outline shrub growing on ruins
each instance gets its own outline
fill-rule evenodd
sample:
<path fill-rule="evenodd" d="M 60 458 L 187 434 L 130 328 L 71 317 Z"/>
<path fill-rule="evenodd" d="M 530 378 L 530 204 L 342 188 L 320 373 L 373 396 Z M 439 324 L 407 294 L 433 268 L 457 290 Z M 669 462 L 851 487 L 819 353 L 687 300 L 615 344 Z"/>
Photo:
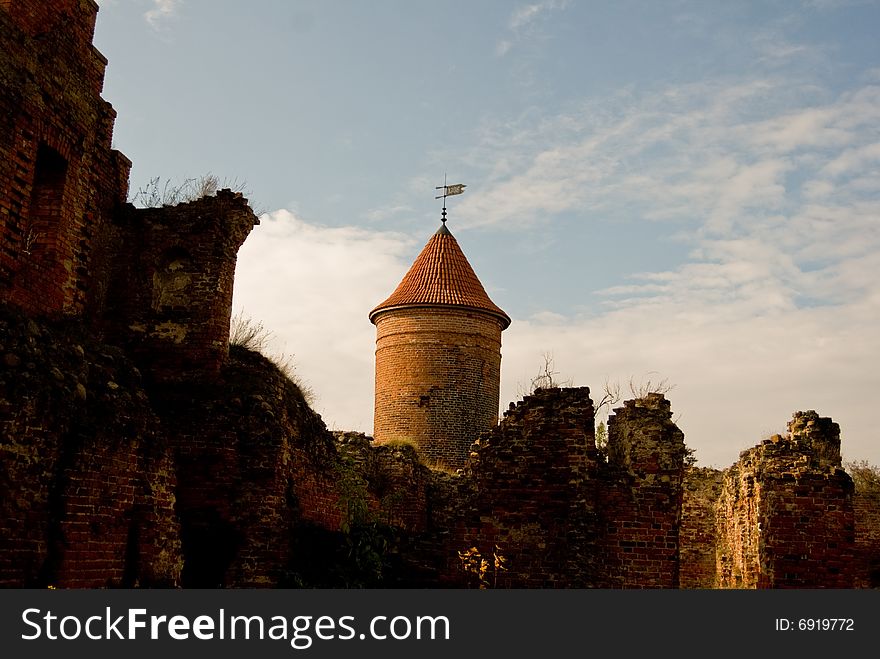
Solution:
<path fill-rule="evenodd" d="M 558 380 L 559 371 L 554 370 L 555 366 L 553 354 L 550 351 L 542 353 L 543 363 L 535 376 L 531 378 L 528 384 L 520 382 L 518 385 L 518 397 L 523 398 L 532 394 L 539 389 L 547 389 L 561 387 L 570 387 L 573 383 L 571 379 L 563 380 Z"/>
<path fill-rule="evenodd" d="M 266 354 L 266 350 L 274 335 L 270 330 L 266 329 L 261 321 L 257 321 L 247 315 L 242 310 L 230 318 L 229 344 L 262 354 L 269 360 L 290 380 L 298 387 L 306 402 L 310 406 L 314 404 L 315 396 L 314 390 L 306 384 L 302 380 L 295 370 L 294 356 L 283 353 Z"/>
<path fill-rule="evenodd" d="M 493 559 L 491 563 L 484 557 L 475 545 L 464 551 L 458 551 L 460 564 L 467 577 L 470 587 L 475 585 L 480 589 L 497 588 L 499 574 L 507 570 L 506 564 L 507 558 L 502 555 L 500 547 L 496 544 L 492 555 Z M 489 578 L 491 574 L 491 582 Z"/>
<path fill-rule="evenodd" d="M 880 491 L 880 467 L 869 464 L 867 460 L 848 461 L 844 466 L 846 470 L 850 475 L 854 482 L 856 490 L 860 492 L 873 491 Z"/>
<path fill-rule="evenodd" d="M 162 184 L 161 177 L 151 178 L 145 185 L 139 188 L 130 198 L 130 202 L 136 206 L 144 208 L 159 208 L 165 206 L 172 206 L 197 200 L 207 196 L 213 196 L 221 189 L 227 189 L 244 194 L 245 183 L 236 179 L 220 179 L 210 172 L 200 177 L 184 179 L 182 183 L 176 184 L 167 178 Z"/>

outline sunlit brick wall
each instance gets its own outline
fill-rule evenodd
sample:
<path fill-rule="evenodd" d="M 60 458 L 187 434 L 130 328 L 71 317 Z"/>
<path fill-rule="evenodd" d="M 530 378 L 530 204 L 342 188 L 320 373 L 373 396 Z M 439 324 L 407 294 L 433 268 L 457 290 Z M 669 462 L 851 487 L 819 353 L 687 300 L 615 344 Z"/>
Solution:
<path fill-rule="evenodd" d="M 739 462 L 726 471 L 718 509 L 718 578 L 720 587 L 756 588 L 854 587 L 859 569 L 855 560 L 855 528 L 852 478 L 841 468 L 839 427 L 829 419 L 810 411 L 795 413 L 787 436 L 775 435 L 741 454 Z"/>

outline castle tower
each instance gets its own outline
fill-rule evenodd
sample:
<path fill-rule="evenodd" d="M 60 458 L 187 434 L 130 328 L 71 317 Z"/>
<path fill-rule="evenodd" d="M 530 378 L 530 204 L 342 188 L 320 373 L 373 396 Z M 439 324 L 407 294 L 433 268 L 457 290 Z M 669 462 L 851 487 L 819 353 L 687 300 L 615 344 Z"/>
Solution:
<path fill-rule="evenodd" d="M 499 401 L 501 332 L 511 323 L 509 316 L 491 301 L 455 239 L 446 226 L 445 222 L 428 242 L 392 295 L 371 311 L 368 317 L 377 327 L 374 438 L 378 442 L 402 439 L 414 441 L 421 454 L 429 463 L 457 468 L 464 464 L 471 444 L 480 433 L 496 425 Z"/>

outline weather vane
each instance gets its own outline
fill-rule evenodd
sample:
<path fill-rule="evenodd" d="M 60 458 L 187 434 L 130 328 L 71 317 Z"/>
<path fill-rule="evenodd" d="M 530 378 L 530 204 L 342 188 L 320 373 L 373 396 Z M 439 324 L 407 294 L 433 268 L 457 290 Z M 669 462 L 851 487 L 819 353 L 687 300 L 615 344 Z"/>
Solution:
<path fill-rule="evenodd" d="M 435 199 L 443 199 L 443 205 L 441 217 L 441 220 L 445 226 L 447 212 L 446 211 L 446 197 L 461 194 L 463 193 L 466 186 L 466 184 L 457 184 L 447 185 L 446 180 L 446 176 L 444 173 L 444 186 L 435 186 L 435 190 L 442 190 L 444 191 L 442 195 L 435 196 Z"/>

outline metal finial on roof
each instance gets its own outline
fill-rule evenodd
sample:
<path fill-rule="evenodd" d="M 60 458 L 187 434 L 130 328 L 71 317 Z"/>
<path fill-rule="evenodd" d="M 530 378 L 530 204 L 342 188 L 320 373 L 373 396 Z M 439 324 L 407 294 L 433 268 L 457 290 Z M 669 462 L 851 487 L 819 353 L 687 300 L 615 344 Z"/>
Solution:
<path fill-rule="evenodd" d="M 441 221 L 444 227 L 447 220 L 447 210 L 445 205 L 447 196 L 451 196 L 461 194 L 463 193 L 466 186 L 466 184 L 459 184 L 447 185 L 446 180 L 446 176 L 444 173 L 444 186 L 435 186 L 435 190 L 444 189 L 443 195 L 435 196 L 435 199 L 443 199 L 443 206 L 441 216 Z"/>
<path fill-rule="evenodd" d="M 511 323 L 508 315 L 491 301 L 457 242 L 444 223 L 429 240 L 393 293 L 383 302 L 370 312 L 370 320 L 375 323 L 378 316 L 392 309 L 410 307 L 462 307 L 487 313 L 501 321 L 503 330 Z"/>

